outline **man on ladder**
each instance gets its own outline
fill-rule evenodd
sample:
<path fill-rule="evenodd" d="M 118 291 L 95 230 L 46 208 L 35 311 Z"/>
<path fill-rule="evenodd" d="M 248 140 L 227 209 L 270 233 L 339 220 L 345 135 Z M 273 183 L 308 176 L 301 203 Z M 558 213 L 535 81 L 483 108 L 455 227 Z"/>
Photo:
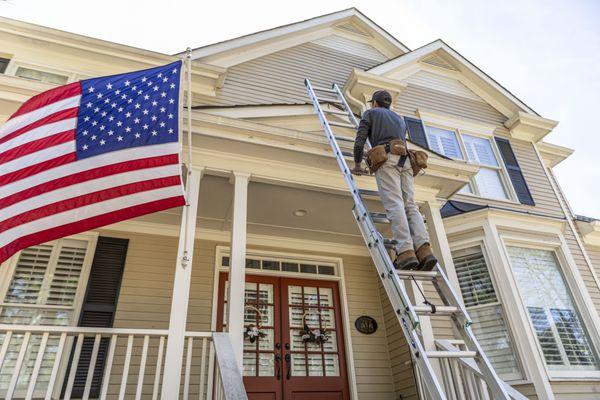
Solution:
<path fill-rule="evenodd" d="M 361 168 L 365 143 L 368 139 L 372 147 L 367 153 L 367 162 L 371 173 L 375 173 L 379 194 L 392 228 L 396 257 L 393 263 L 398 270 L 432 270 L 437 261 L 431 250 L 429 239 L 422 216 L 414 200 L 413 170 L 410 162 L 406 162 L 409 154 L 405 142 L 406 125 L 402 117 L 390 110 L 392 99 L 390 93 L 384 90 L 373 92 L 371 109 L 365 111 L 360 121 L 354 146 L 354 155 L 355 165 L 351 172 L 358 176 L 367 172 Z"/>

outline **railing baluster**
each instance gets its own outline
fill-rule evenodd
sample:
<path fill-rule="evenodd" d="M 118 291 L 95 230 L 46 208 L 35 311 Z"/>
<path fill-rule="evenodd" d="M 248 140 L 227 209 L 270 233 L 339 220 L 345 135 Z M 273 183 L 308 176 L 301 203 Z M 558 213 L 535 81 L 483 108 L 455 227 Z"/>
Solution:
<path fill-rule="evenodd" d="M 31 332 L 25 332 L 23 339 L 13 372 L 5 399 L 9 400 L 12 399 L 18 380 L 18 379 L 23 362 L 26 352 L 30 337 L 31 337 Z"/>
<path fill-rule="evenodd" d="M 201 362 L 200 380 L 199 387 L 199 400 L 203 400 L 204 399 L 205 385 L 205 378 L 207 360 L 206 359 L 206 354 L 208 339 L 203 337 L 202 341 Z"/>
<path fill-rule="evenodd" d="M 67 333 L 63 332 L 60 336 L 59 342 L 56 353 L 55 357 L 54 362 L 49 380 L 48 386 L 46 391 L 45 400 L 51 400 L 52 394 L 58 373 L 59 368 L 63 353 L 67 337 Z"/>
<path fill-rule="evenodd" d="M 93 347 L 87 374 L 85 386 L 83 395 L 82 400 L 88 400 L 91 388 L 96 362 L 100 344 L 101 338 L 101 334 L 96 334 Z"/>
<path fill-rule="evenodd" d="M 9 345 L 12 338 L 12 331 L 7 331 L 5 334 L 4 340 L 2 346 L 0 350 L 0 369 L 2 368 L 3 364 Z"/>
<path fill-rule="evenodd" d="M 37 380 L 43 359 L 49 335 L 50 333 L 46 332 L 42 335 L 42 339 L 40 343 L 33 370 L 30 378 L 30 382 L 28 388 L 26 396 L 26 400 L 30 400 L 32 399 Z"/>
<path fill-rule="evenodd" d="M 80 333 L 77 337 L 77 341 L 73 358 L 70 367 L 70 371 L 67 384 L 64 400 L 70 400 L 70 398 L 72 391 L 77 370 L 79 360 L 84 338 L 84 334 Z"/>
<path fill-rule="evenodd" d="M 105 369 L 103 378 L 101 391 L 100 398 L 101 400 L 105 400 L 107 396 L 108 389 L 112 368 L 115 350 L 118 338 L 118 337 L 115 333 L 111 336 L 108 354 L 105 365 Z"/>
<path fill-rule="evenodd" d="M 143 345 L 141 358 L 140 363 L 138 379 L 135 399 L 140 400 L 142 395 L 144 378 L 148 347 L 149 343 L 149 336 L 145 334 Z"/>
<path fill-rule="evenodd" d="M 132 354 L 132 350 L 134 338 L 134 336 L 129 334 L 128 339 L 126 353 L 125 361 L 123 369 L 123 373 L 121 383 L 119 395 L 119 400 L 123 400 L 125 396 L 130 364 Z"/>
<path fill-rule="evenodd" d="M 189 386 L 191 367 L 191 363 L 193 348 L 193 337 L 188 337 L 187 344 L 187 349 L 186 362 L 184 378 L 184 388 L 183 399 L 188 400 L 189 396 Z"/>
<path fill-rule="evenodd" d="M 215 377 L 215 361 L 214 363 L 215 356 L 214 347 L 214 343 L 211 339 L 209 351 L 208 370 L 207 393 L 206 399 L 212 399 L 214 390 L 213 385 L 215 380 L 214 375 Z"/>
<path fill-rule="evenodd" d="M 155 375 L 153 391 L 152 400 L 157 400 L 158 395 L 158 391 L 161 378 L 161 373 L 163 353 L 165 341 L 165 337 L 161 336 L 160 338 L 157 358 Z"/>

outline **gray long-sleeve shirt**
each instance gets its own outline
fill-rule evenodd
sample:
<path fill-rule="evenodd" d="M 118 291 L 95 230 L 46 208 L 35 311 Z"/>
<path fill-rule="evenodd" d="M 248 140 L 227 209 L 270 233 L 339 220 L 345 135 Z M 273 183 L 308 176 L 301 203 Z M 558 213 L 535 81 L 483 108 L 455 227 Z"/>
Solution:
<path fill-rule="evenodd" d="M 405 140 L 406 125 L 404 119 L 394 112 L 389 109 L 381 107 L 376 107 L 368 110 L 364 112 L 357 131 L 357 135 L 354 146 L 354 156 L 355 162 L 360 163 L 363 158 L 364 146 L 368 137 L 372 146 L 388 143 L 391 139 L 400 139 Z"/>

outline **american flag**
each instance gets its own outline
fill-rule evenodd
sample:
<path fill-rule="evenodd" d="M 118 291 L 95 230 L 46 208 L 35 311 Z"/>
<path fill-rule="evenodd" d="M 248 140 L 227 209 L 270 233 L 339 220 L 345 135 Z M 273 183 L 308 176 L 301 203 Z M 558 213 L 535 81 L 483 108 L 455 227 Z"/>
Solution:
<path fill-rule="evenodd" d="M 182 62 L 178 61 L 168 65 L 136 72 L 84 80 L 56 88 L 35 96 L 22 105 L 0 129 L 0 263 L 23 248 L 138 216 L 183 205 L 184 201 L 179 162 L 180 148 L 178 138 L 180 81 Z"/>

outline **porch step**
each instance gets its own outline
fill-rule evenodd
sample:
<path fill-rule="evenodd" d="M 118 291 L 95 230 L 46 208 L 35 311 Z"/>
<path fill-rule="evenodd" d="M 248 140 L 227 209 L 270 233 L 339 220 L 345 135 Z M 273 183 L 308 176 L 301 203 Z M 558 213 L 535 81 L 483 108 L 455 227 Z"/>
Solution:
<path fill-rule="evenodd" d="M 477 355 L 477 351 L 426 351 L 427 358 L 475 358 Z"/>
<path fill-rule="evenodd" d="M 372 212 L 369 213 L 373 221 L 373 222 L 378 223 L 388 224 L 391 222 L 390 221 L 387 217 L 386 213 Z"/>
<path fill-rule="evenodd" d="M 431 306 L 425 305 L 418 305 L 414 306 L 415 312 L 419 315 L 433 315 L 450 316 L 455 314 L 459 312 L 459 308 L 455 306 L 435 306 L 436 312 L 432 314 L 432 310 Z"/>

